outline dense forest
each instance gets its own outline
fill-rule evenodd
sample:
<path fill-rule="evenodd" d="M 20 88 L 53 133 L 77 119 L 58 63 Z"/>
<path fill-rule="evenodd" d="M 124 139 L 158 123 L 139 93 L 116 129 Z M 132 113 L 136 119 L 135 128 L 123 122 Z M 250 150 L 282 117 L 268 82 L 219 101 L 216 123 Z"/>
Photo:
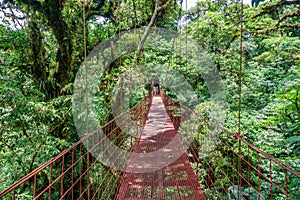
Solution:
<path fill-rule="evenodd" d="M 0 88 L 0 192 L 16 181 L 79 140 L 72 113 L 72 100 L 73 88 L 76 75 L 85 58 L 98 44 L 122 32 L 137 28 L 147 27 L 162 28 L 175 32 L 182 36 L 191 38 L 201 46 L 217 68 L 222 79 L 227 104 L 224 127 L 233 132 L 237 132 L 238 115 L 240 52 L 240 42 L 242 38 L 242 66 L 243 64 L 241 91 L 241 133 L 245 139 L 295 170 L 300 172 L 300 8 L 300 0 L 253 0 L 251 5 L 244 4 L 242 8 L 239 0 L 199 0 L 195 6 L 187 10 L 183 6 L 183 0 L 93 0 L 80 2 L 76 0 L 1 0 L 0 6 Z M 197 66 L 187 64 L 180 58 L 151 48 L 143 51 L 136 49 L 123 55 L 109 66 L 99 82 L 98 90 L 94 92 L 97 98 L 96 115 L 100 122 L 104 123 L 112 119 L 112 96 L 119 77 L 138 65 L 148 67 L 154 62 L 160 65 L 168 65 L 185 76 L 198 97 L 195 108 L 200 113 L 207 117 L 214 106 L 204 79 L 197 72 Z M 144 85 L 131 92 L 133 97 L 130 105 L 135 104 L 149 91 L 150 85 Z M 166 41 L 160 46 L 172 46 L 172 42 Z M 146 31 L 141 31 L 141 37 L 146 36 Z M 300 182 L 294 182 L 295 186 L 299 186 Z M 241 35 L 241 22 L 243 30 Z"/>

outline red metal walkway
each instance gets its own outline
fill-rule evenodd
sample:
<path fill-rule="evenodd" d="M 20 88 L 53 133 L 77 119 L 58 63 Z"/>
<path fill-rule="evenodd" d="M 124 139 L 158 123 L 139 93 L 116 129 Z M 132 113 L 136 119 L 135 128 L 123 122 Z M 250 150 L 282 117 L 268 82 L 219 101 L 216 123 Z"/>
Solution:
<path fill-rule="evenodd" d="M 135 155 L 132 157 L 126 173 L 123 180 L 118 194 L 116 198 L 118 200 L 124 200 L 151 199 L 155 200 L 169 199 L 176 200 L 180 199 L 193 200 L 199 200 L 206 199 L 200 187 L 195 174 L 189 162 L 188 157 L 182 145 L 171 120 L 167 113 L 161 97 L 155 96 L 153 99 L 146 124 L 138 142 L 134 150 Z M 145 154 L 144 158 L 141 154 Z"/>

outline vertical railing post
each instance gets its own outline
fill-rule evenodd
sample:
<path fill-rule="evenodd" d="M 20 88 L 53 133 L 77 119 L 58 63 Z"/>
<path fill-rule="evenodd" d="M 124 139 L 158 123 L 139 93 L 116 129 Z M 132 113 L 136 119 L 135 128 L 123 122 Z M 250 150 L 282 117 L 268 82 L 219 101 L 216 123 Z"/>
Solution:
<path fill-rule="evenodd" d="M 248 196 L 250 199 L 250 186 L 251 188 L 250 180 L 251 182 L 250 175 L 250 153 L 249 146 L 247 146 L 248 148 Z"/>
<path fill-rule="evenodd" d="M 36 189 L 37 185 L 36 186 L 37 181 L 36 174 L 34 176 L 34 198 L 35 198 L 37 194 L 36 195 L 37 191 L 37 187 Z"/>
<path fill-rule="evenodd" d="M 260 160 L 261 158 L 259 154 L 258 155 L 258 199 L 260 199 L 260 195 L 261 191 L 260 186 Z"/>
<path fill-rule="evenodd" d="M 225 149 L 227 150 L 226 153 L 228 161 L 229 164 L 229 155 L 230 148 L 228 144 L 228 140 L 229 136 L 227 134 L 226 140 L 226 144 L 227 148 Z M 229 183 L 230 185 L 230 180 L 229 169 L 229 165 L 228 163 L 226 166 L 226 174 L 228 178 Z"/>
<path fill-rule="evenodd" d="M 80 168 L 79 166 L 80 169 L 79 168 L 80 171 L 80 182 L 79 180 L 80 184 L 79 182 L 80 186 L 80 199 L 82 199 L 82 161 L 83 163 L 82 158 L 83 160 L 82 151 L 82 141 L 80 144 L 80 163 L 79 161 L 80 165 Z"/>
<path fill-rule="evenodd" d="M 92 171 L 92 181 L 93 185 L 92 190 L 94 194 L 95 188 L 95 170 L 94 172 L 95 168 L 95 164 L 94 166 L 95 160 L 95 148 L 96 150 L 95 143 L 95 135 L 98 133 L 94 133 L 92 136 L 92 140 L 93 146 L 92 144 L 93 149 L 92 158 L 92 166 L 93 164 Z"/>
<path fill-rule="evenodd" d="M 50 172 L 49 185 L 52 183 L 52 164 L 50 164 Z M 50 200 L 52 195 L 51 192 L 52 192 L 51 189 L 52 188 L 50 185 L 49 190 L 48 199 Z"/>
<path fill-rule="evenodd" d="M 234 159 L 235 155 L 234 151 L 234 147 L 232 147 L 232 182 L 233 186 L 232 184 L 233 188 L 235 185 L 235 172 L 234 167 L 235 169 L 235 163 Z"/>
<path fill-rule="evenodd" d="M 242 173 L 241 158 L 242 154 L 241 153 L 241 141 L 239 137 L 238 139 L 238 193 L 241 194 L 243 193 L 241 193 L 242 181 L 242 177 L 241 179 Z M 239 135 L 240 137 L 240 132 Z M 241 199 L 240 197 L 239 199 Z"/>
<path fill-rule="evenodd" d="M 89 137 L 87 138 L 86 151 L 86 163 L 87 161 L 86 166 L 87 173 L 86 177 L 87 175 L 86 179 L 87 189 L 87 194 L 88 200 L 90 200 L 90 182 L 89 178 L 90 180 L 89 173 L 90 168 L 89 157 Z"/>
<path fill-rule="evenodd" d="M 272 187 L 273 189 L 272 175 L 272 161 L 270 158 L 270 200 L 272 200 L 273 192 Z"/>
<path fill-rule="evenodd" d="M 285 177 L 286 187 L 286 199 L 288 200 L 289 193 L 288 186 L 288 170 L 286 169 Z"/>
<path fill-rule="evenodd" d="M 16 189 L 13 190 L 13 195 L 12 199 L 15 200 L 16 199 L 15 195 L 16 197 Z"/>
<path fill-rule="evenodd" d="M 65 156 L 63 154 L 62 159 L 62 167 L 61 171 L 62 169 L 61 176 L 62 174 L 61 179 L 61 196 L 63 196 L 64 192 L 64 160 Z"/>
<path fill-rule="evenodd" d="M 74 156 L 75 157 L 74 153 L 75 155 L 75 150 L 73 147 L 72 152 L 72 180 L 71 178 L 72 187 L 71 191 L 72 195 L 72 199 L 74 199 L 74 158 L 75 160 Z"/>

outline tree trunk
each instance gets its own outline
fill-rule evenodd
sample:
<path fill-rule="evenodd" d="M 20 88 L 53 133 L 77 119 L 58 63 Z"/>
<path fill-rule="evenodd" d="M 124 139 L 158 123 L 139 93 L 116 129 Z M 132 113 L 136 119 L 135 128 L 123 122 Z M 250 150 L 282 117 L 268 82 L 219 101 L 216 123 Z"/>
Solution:
<path fill-rule="evenodd" d="M 45 50 L 43 46 L 43 37 L 41 33 L 37 23 L 32 19 L 29 23 L 30 32 L 31 42 L 30 49 L 31 47 L 31 56 L 30 60 L 33 61 L 33 65 L 31 69 L 31 73 L 35 78 L 37 83 L 38 83 L 43 80 L 45 80 L 46 76 L 45 61 Z M 38 89 L 42 89 L 44 88 L 40 88 Z"/>
<path fill-rule="evenodd" d="M 56 84 L 56 91 L 59 94 L 64 92 L 61 89 L 69 82 L 69 72 L 73 69 L 71 68 L 72 62 L 72 53 L 73 49 L 72 44 L 72 38 L 69 31 L 67 23 L 63 20 L 61 11 L 62 9 L 62 0 L 47 0 L 45 4 L 46 8 L 44 9 L 44 13 L 48 21 L 48 24 L 51 28 L 56 39 L 58 43 L 58 47 L 56 57 L 58 64 L 58 68 L 54 75 L 55 80 Z"/>

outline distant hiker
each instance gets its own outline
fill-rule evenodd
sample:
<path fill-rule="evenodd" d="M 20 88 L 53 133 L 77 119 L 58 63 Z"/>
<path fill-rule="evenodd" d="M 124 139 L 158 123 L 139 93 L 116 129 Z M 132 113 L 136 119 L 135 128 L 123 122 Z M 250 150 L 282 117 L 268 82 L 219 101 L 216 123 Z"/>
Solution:
<path fill-rule="evenodd" d="M 155 84 L 154 85 L 154 91 L 155 95 L 159 94 L 159 84 L 157 83 Z"/>
<path fill-rule="evenodd" d="M 153 88 L 154 96 L 158 95 L 157 94 L 157 88 L 154 84 Z"/>
<path fill-rule="evenodd" d="M 160 94 L 159 93 L 159 81 L 157 77 L 155 78 L 154 78 L 153 82 L 154 88 L 153 86 L 154 95 Z"/>

